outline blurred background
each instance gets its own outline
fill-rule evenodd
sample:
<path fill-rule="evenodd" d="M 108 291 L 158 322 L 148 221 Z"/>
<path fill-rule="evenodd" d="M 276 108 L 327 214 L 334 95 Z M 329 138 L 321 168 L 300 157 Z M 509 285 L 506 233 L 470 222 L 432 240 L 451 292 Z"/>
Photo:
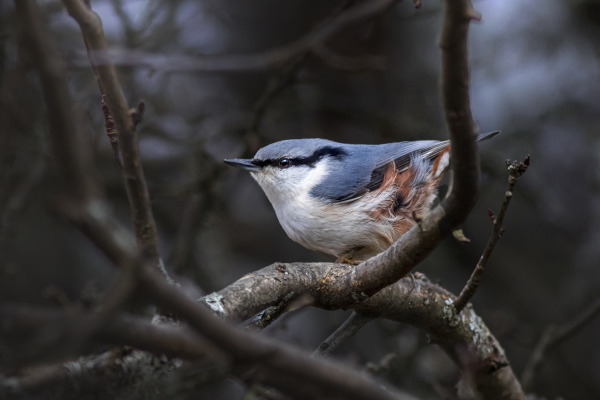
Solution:
<path fill-rule="evenodd" d="M 241 63 L 234 72 L 206 71 L 185 65 L 181 56 L 250 54 L 287 45 L 359 1 L 292 0 L 218 1 L 95 0 L 92 7 L 100 14 L 110 46 L 121 51 L 119 74 L 131 107 L 143 100 L 147 110 L 139 129 L 140 147 L 159 230 L 162 255 L 171 273 L 192 279 L 206 292 L 218 290 L 249 272 L 278 261 L 333 261 L 329 258 L 306 250 L 287 238 L 264 194 L 247 173 L 224 166 L 222 158 L 253 155 L 259 147 L 281 139 L 317 137 L 352 143 L 381 143 L 406 140 L 447 138 L 439 92 L 441 2 L 425 1 L 419 11 L 408 0 L 369 20 L 344 29 L 328 40 L 320 55 L 308 54 L 250 71 Z M 506 229 L 472 304 L 503 345 L 516 373 L 520 375 L 544 329 L 551 324 L 565 324 L 600 296 L 600 0 L 547 0 L 543 2 L 478 0 L 473 4 L 483 21 L 471 24 L 470 42 L 472 110 L 480 131 L 501 130 L 503 134 L 480 145 L 482 170 L 480 199 L 463 229 L 472 242 L 463 245 L 448 237 L 417 269 L 456 294 L 460 292 L 484 248 L 492 228 L 486 210 L 499 210 L 506 186 L 506 161 L 531 155 L 531 168 L 518 184 L 505 223 Z M 108 259 L 52 209 L 57 195 L 55 166 L 50 153 L 46 112 L 38 79 L 19 38 L 13 2 L 1 2 L 0 17 L 0 301 L 45 304 L 80 301 L 105 287 L 115 272 Z M 389 352 L 397 355 L 383 375 L 388 382 L 424 398 L 449 398 L 458 376 L 453 363 L 418 330 L 384 320 L 369 324 L 336 355 L 351 364 L 379 363 Z M 126 193 L 105 133 L 98 89 L 87 59 L 80 30 L 58 1 L 41 1 L 45 16 L 67 64 L 72 95 L 86 122 L 84 133 L 94 145 L 94 161 L 108 197 L 125 225 L 130 226 Z M 582 327 L 545 357 L 532 391 L 548 398 L 600 398 L 600 317 Z M 349 313 L 305 309 L 269 327 L 268 333 L 313 350 Z M 229 382 L 215 392 L 224 398 L 238 398 L 242 388 Z"/>

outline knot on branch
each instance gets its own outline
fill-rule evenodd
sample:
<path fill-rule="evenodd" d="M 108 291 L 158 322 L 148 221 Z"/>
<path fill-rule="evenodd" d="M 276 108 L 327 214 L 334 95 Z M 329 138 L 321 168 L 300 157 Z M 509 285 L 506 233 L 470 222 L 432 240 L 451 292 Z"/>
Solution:
<path fill-rule="evenodd" d="M 522 162 L 515 160 L 511 162 L 510 160 L 506 160 L 506 165 L 508 170 L 509 176 L 509 183 L 514 184 L 527 170 L 530 164 L 530 157 L 528 154 Z"/>
<path fill-rule="evenodd" d="M 135 128 L 136 127 L 137 127 L 140 122 L 142 121 L 145 110 L 145 103 L 142 101 L 140 101 L 137 106 L 136 108 L 131 108 L 128 112 L 133 122 Z"/>

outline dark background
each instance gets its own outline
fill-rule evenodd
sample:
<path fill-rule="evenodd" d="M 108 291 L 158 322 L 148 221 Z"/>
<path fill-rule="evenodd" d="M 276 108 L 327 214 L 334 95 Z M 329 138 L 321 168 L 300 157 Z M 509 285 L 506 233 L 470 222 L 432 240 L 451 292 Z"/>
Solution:
<path fill-rule="evenodd" d="M 131 106 L 143 99 L 147 109 L 139 131 L 140 147 L 159 229 L 162 255 L 170 272 L 190 277 L 206 292 L 220 289 L 245 274 L 277 261 L 332 261 L 327 257 L 306 250 L 286 237 L 261 189 L 246 173 L 225 167 L 222 158 L 252 155 L 261 146 L 286 138 L 318 137 L 353 143 L 383 143 L 392 141 L 447 138 L 439 94 L 441 3 L 425 1 L 420 11 L 407 0 L 377 18 L 338 32 L 327 44 L 333 55 L 345 57 L 341 66 L 309 54 L 286 76 L 286 65 L 250 72 L 167 71 L 143 65 L 144 55 L 132 54 L 133 66 L 119 67 L 121 82 Z M 492 258 L 473 305 L 503 345 L 516 373 L 520 374 L 546 325 L 565 323 L 598 297 L 600 286 L 600 103 L 600 2 L 593 0 L 536 2 L 487 0 L 473 3 L 484 19 L 471 25 L 470 40 L 472 110 L 480 131 L 501 130 L 503 134 L 481 145 L 481 197 L 463 229 L 472 242 L 463 245 L 449 238 L 416 269 L 457 294 L 483 251 L 492 228 L 486 210 L 498 210 L 506 185 L 505 159 L 521 159 L 530 153 L 533 165 L 519 183 L 505 222 L 506 231 Z M 110 263 L 92 244 L 53 211 L 56 198 L 56 171 L 49 149 L 46 112 L 37 77 L 19 41 L 12 2 L 0 3 L 0 300 L 45 304 L 80 300 L 100 290 L 115 273 Z M 266 1 L 113 1 L 93 1 L 111 46 L 167 56 L 251 53 L 283 46 L 312 29 L 349 2 L 308 0 Z M 399 355 L 386 376 L 392 383 L 425 398 L 442 398 L 458 377 L 453 363 L 418 330 L 385 321 L 374 321 L 341 349 L 339 356 L 357 365 L 380 361 L 389 352 Z M 79 29 L 58 1 L 43 1 L 46 18 L 67 63 L 72 94 L 86 120 L 86 134 L 94 144 L 94 163 L 114 208 L 129 226 L 127 201 L 119 171 L 106 138 L 96 82 L 88 65 Z M 535 382 L 534 391 L 549 398 L 600 398 L 600 320 L 594 319 L 548 355 Z M 347 313 L 305 309 L 270 327 L 268 332 L 312 350 L 344 319 Z M 292 77 L 257 115 L 256 103 L 276 76 Z M 224 398 L 238 392 L 239 387 L 219 392 Z"/>

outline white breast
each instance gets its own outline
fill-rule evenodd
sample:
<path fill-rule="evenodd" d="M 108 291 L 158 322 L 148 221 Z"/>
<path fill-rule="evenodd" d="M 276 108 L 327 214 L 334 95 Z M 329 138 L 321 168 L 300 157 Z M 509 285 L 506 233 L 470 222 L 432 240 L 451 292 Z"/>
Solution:
<path fill-rule="evenodd" d="M 341 255 L 357 247 L 364 247 L 364 253 L 370 256 L 382 251 L 396 239 L 393 227 L 375 221 L 369 214 L 373 207 L 373 201 L 366 201 L 376 193 L 370 193 L 356 201 L 340 203 L 328 203 L 310 196 L 310 189 L 322 181 L 328 160 L 324 160 L 313 167 L 306 167 L 298 171 L 284 170 L 288 175 L 279 180 L 274 174 L 281 174 L 281 170 L 268 171 L 252 174 L 265 192 L 273 206 L 279 221 L 288 236 L 293 240 L 310 249 L 337 256 Z M 377 197 L 384 197 L 384 193 L 379 193 Z"/>

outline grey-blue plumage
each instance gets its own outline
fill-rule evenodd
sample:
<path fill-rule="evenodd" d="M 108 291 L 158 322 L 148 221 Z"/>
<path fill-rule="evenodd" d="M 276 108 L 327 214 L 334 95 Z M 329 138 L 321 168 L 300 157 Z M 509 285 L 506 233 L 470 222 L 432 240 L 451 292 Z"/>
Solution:
<path fill-rule="evenodd" d="M 282 226 L 290 238 L 308 248 L 334 255 L 346 261 L 364 259 L 384 250 L 428 212 L 436 194 L 436 188 L 449 163 L 450 142 L 430 140 L 392 143 L 377 145 L 345 144 L 323 139 L 294 139 L 277 142 L 261 148 L 252 159 L 233 159 L 225 160 L 228 164 L 248 170 L 263 189 L 272 204 Z M 499 132 L 481 134 L 477 139 L 482 140 L 492 137 Z"/>

